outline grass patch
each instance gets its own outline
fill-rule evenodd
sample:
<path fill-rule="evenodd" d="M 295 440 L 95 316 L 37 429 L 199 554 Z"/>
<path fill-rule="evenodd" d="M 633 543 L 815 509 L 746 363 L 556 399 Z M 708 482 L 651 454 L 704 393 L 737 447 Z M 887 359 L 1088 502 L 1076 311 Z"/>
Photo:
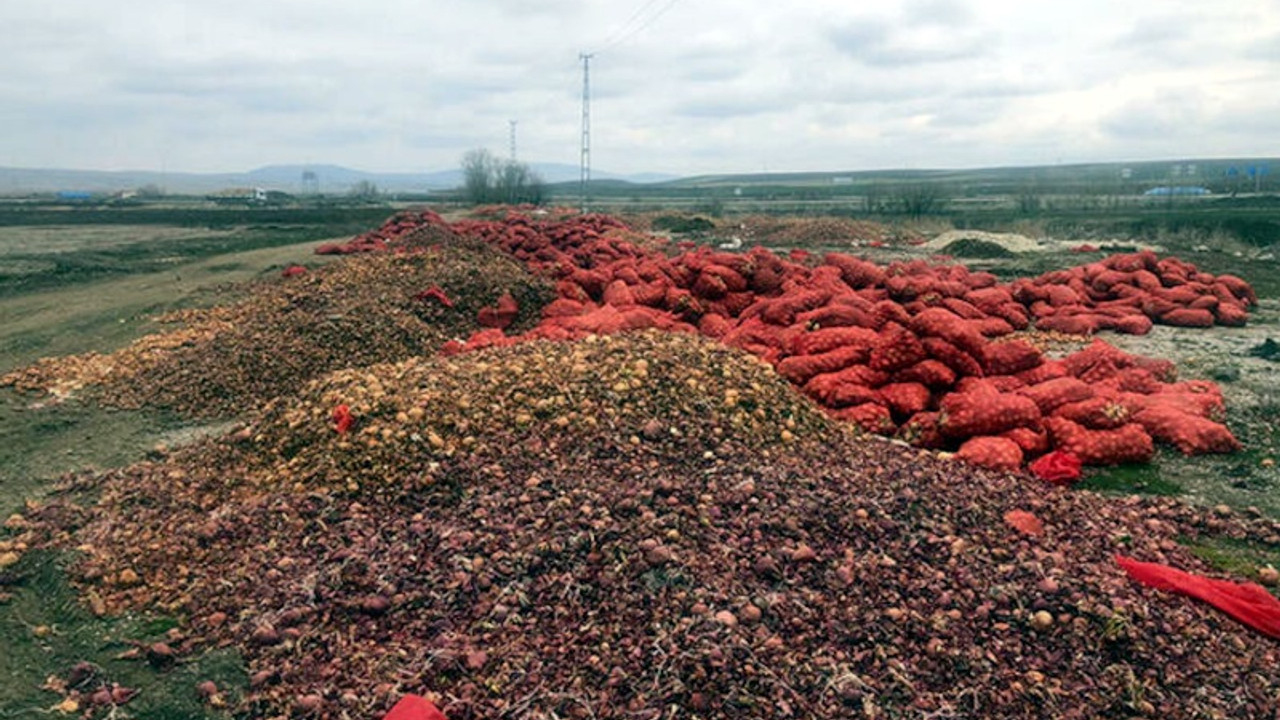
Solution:
<path fill-rule="evenodd" d="M 1179 542 L 1195 555 L 1215 568 L 1227 573 L 1256 582 L 1259 569 L 1267 566 L 1280 567 L 1280 548 L 1255 542 L 1220 536 L 1206 536 L 1194 538 L 1180 538 Z"/>
<path fill-rule="evenodd" d="M 40 716 L 62 698 L 40 688 L 50 676 L 64 677 L 78 662 L 88 662 L 100 669 L 102 679 L 142 691 L 132 701 L 114 711 L 111 717 L 156 720 L 172 718 L 225 718 L 229 715 L 205 707 L 196 695 L 196 684 L 211 679 L 233 704 L 247 686 L 247 676 L 239 653 L 221 650 L 182 660 L 170 670 L 157 671 L 141 660 L 121 660 L 116 657 L 139 642 L 149 643 L 164 640 L 166 632 L 177 625 L 175 619 L 141 615 L 127 615 L 115 618 L 96 618 L 80 603 L 75 588 L 69 584 L 63 565 L 67 557 L 49 552 L 29 552 L 16 567 L 20 581 L 7 589 L 14 597 L 0 608 L 0 717 Z M 108 711 L 102 709 L 97 716 L 106 717 Z"/>
<path fill-rule="evenodd" d="M 6 390 L 0 392 L 0 513 L 6 516 L 17 509 L 25 498 L 36 494 L 57 476 L 84 467 L 115 467 L 135 461 L 153 447 L 166 431 L 180 424 L 176 419 L 155 413 L 115 410 L 69 402 L 32 409 L 28 407 L 31 397 Z"/>
<path fill-rule="evenodd" d="M 99 250 L 88 249 L 52 255 L 43 253 L 11 254 L 5 258 L 5 269 L 0 268 L 0 298 L 16 296 L 32 292 L 82 284 L 101 279 L 172 270 L 185 263 L 226 254 L 285 246 L 331 238 L 335 235 L 335 228 L 318 225 L 274 228 L 250 228 L 235 232 L 192 237 L 181 242 L 140 241 Z M 244 267 L 240 264 L 220 263 L 206 270 L 227 271 Z"/>
<path fill-rule="evenodd" d="M 1183 487 L 1177 483 L 1163 477 L 1158 465 L 1154 462 L 1149 464 L 1137 465 L 1124 465 L 1094 470 L 1087 474 L 1079 487 L 1100 492 L 1118 494 L 1144 494 L 1166 496 L 1178 496 L 1184 493 Z"/>

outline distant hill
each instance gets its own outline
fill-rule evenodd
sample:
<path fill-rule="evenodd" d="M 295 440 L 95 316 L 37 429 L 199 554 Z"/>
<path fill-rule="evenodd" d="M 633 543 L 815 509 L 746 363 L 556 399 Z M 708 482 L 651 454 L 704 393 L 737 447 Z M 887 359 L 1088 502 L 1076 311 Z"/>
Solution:
<path fill-rule="evenodd" d="M 335 165 L 272 165 L 241 173 L 189 173 L 145 171 L 104 171 L 61 169 L 40 169 L 0 167 L 0 194 L 44 193 L 66 191 L 83 191 L 95 193 L 113 193 L 152 185 L 174 194 L 206 194 L 233 187 L 256 187 L 293 193 L 303 192 L 303 173 L 310 172 L 315 174 L 320 192 L 328 194 L 343 194 L 360 182 L 371 182 L 381 190 L 391 192 L 421 192 L 459 187 L 462 182 L 461 169 L 419 173 L 383 173 L 362 171 Z M 578 181 L 579 166 L 560 163 L 531 163 L 530 167 L 549 183 Z M 621 175 L 593 170 L 592 179 L 610 179 L 638 183 L 669 181 L 677 176 L 656 174 Z"/>
<path fill-rule="evenodd" d="M 650 173 L 628 175 L 592 170 L 593 187 L 618 193 L 661 191 L 699 193 L 775 188 L 835 188 L 848 193 L 866 192 L 900 183 L 944 183 L 954 192 L 973 195 L 1014 194 L 1021 192 L 1094 192 L 1101 188 L 1126 188 L 1126 192 L 1141 192 L 1155 186 L 1204 185 L 1247 192 L 1251 185 L 1273 190 L 1280 175 L 1280 158 L 1220 158 L 957 169 L 893 169 L 823 172 L 720 174 L 687 177 Z M 0 168 L 0 195 L 70 191 L 110 193 L 153 185 L 170 193 L 199 195 L 237 187 L 255 187 L 292 193 L 303 192 L 303 172 L 315 173 L 321 193 L 333 195 L 345 193 L 358 183 L 369 181 L 385 192 L 412 193 L 452 189 L 462 185 L 461 169 L 416 173 L 372 173 L 336 165 L 272 165 L 241 173 L 206 174 L 145 171 L 90 171 L 62 169 Z M 530 167 L 556 192 L 572 195 L 580 178 L 578 165 L 563 163 L 530 163 Z"/>

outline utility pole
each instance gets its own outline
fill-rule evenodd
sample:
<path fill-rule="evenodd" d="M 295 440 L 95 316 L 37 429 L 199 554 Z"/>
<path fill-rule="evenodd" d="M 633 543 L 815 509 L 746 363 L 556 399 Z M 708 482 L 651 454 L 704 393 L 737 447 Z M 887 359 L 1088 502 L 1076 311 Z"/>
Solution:
<path fill-rule="evenodd" d="M 579 57 L 583 65 L 582 117 L 580 165 L 580 190 L 581 212 L 585 214 L 588 208 L 588 184 L 590 180 L 590 101 L 589 78 L 589 62 L 593 55 L 589 53 L 580 53 Z"/>
<path fill-rule="evenodd" d="M 517 157 L 516 132 L 517 120 L 509 120 L 509 158 L 512 163 L 516 163 Z"/>

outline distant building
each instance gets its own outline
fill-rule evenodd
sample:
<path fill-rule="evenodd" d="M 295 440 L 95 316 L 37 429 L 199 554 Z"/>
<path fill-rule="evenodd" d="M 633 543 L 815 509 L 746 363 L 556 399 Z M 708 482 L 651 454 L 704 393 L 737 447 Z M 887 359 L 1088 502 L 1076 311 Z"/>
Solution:
<path fill-rule="evenodd" d="M 231 188 L 222 190 L 209 195 L 207 198 L 217 203 L 265 204 L 269 198 L 266 189 L 259 188 Z"/>
<path fill-rule="evenodd" d="M 85 191 L 61 191 L 57 193 L 57 199 L 61 201 L 72 202 L 84 202 L 92 200 L 92 193 Z"/>
<path fill-rule="evenodd" d="M 1183 196 L 1202 196 L 1211 194 L 1210 190 L 1202 186 L 1159 186 L 1147 190 L 1143 195 L 1154 197 Z"/>

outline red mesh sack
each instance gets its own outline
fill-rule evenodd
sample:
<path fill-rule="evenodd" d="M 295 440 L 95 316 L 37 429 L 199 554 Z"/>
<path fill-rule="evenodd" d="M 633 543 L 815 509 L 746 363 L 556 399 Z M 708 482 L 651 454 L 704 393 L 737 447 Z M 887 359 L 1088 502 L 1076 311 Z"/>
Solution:
<path fill-rule="evenodd" d="M 898 431 L 897 436 L 904 441 L 918 447 L 929 449 L 939 449 L 945 446 L 946 442 L 937 423 L 938 413 L 926 411 L 914 415 L 901 425 Z"/>
<path fill-rule="evenodd" d="M 749 281 L 736 270 L 721 264 L 712 263 L 702 267 L 701 276 L 718 278 L 727 291 L 735 293 L 748 290 Z"/>
<path fill-rule="evenodd" d="M 1000 435 L 1011 440 L 1018 444 L 1025 456 L 1033 456 L 1046 452 L 1049 448 L 1049 438 L 1047 433 L 1042 427 L 1017 427 Z"/>
<path fill-rule="evenodd" d="M 855 423 L 866 432 L 883 435 L 892 435 L 896 429 L 889 410 L 885 406 L 875 403 L 866 403 L 858 406 L 832 411 L 831 416 L 838 420 Z"/>
<path fill-rule="evenodd" d="M 966 377 L 961 379 L 954 388 L 955 392 L 964 394 L 983 395 L 994 396 L 1002 392 L 998 386 L 989 379 L 985 378 Z"/>
<path fill-rule="evenodd" d="M 1214 316 L 1217 323 L 1224 326 L 1235 327 L 1241 327 L 1246 325 L 1248 320 L 1248 313 L 1243 307 L 1230 303 L 1220 303 L 1215 311 Z"/>
<path fill-rule="evenodd" d="M 881 329 L 873 346 L 870 358 L 870 365 L 877 369 L 890 372 L 911 366 L 927 358 L 926 350 L 918 338 L 906 328 L 896 323 L 888 323 Z"/>
<path fill-rule="evenodd" d="M 984 356 L 984 367 L 986 375 L 1011 375 L 1031 369 L 1043 363 L 1043 356 L 1039 349 L 1024 340 L 1016 339 L 992 344 L 987 347 Z"/>
<path fill-rule="evenodd" d="M 991 310 L 990 314 L 994 317 L 998 317 L 1006 321 L 1014 330 L 1024 330 L 1030 326 L 1030 318 L 1025 307 L 1015 303 L 1006 303 Z"/>
<path fill-rule="evenodd" d="M 583 314 L 594 307 L 578 301 L 565 298 L 559 298 L 544 306 L 542 312 L 543 318 L 570 317 Z"/>
<path fill-rule="evenodd" d="M 938 337 L 923 337 L 921 342 L 925 349 L 933 359 L 940 361 L 961 377 L 970 376 L 982 377 L 983 373 L 982 367 L 977 360 L 954 345 Z"/>
<path fill-rule="evenodd" d="M 1143 314 L 1130 314 L 1114 319 L 1112 330 L 1125 334 L 1140 336 L 1148 334 L 1153 327 L 1153 323 L 1150 318 Z"/>
<path fill-rule="evenodd" d="M 1240 450 L 1242 446 L 1226 426 L 1208 419 L 1170 407 L 1157 406 L 1148 408 L 1136 414 L 1134 418 L 1155 439 L 1175 446 L 1185 455 L 1216 453 L 1228 453 Z"/>
<path fill-rule="evenodd" d="M 801 355 L 819 354 L 839 347 L 854 346 L 866 349 L 868 356 L 878 339 L 877 333 L 870 329 L 859 327 L 837 327 L 835 328 L 824 328 L 796 335 L 791 345 L 792 354 Z"/>
<path fill-rule="evenodd" d="M 1150 408 L 1161 407 L 1169 408 L 1219 422 L 1225 419 L 1226 411 L 1224 402 L 1220 392 L 1192 391 L 1178 387 L 1181 384 L 1165 385 L 1161 392 L 1141 397 L 1140 402 L 1131 397 L 1125 398 L 1134 413 Z"/>
<path fill-rule="evenodd" d="M 1047 296 L 1047 301 L 1051 306 L 1058 307 L 1066 307 L 1080 304 L 1088 298 L 1083 298 L 1072 288 L 1064 285 L 1052 284 L 1046 284 L 1044 288 Z"/>
<path fill-rule="evenodd" d="M 882 386 L 888 379 L 887 374 L 873 369 L 863 364 L 854 364 L 838 371 L 816 375 L 804 384 L 802 389 L 808 395 L 829 406 L 839 406 L 855 404 L 848 401 L 838 405 L 834 400 L 838 388 L 847 384 L 857 385 L 872 389 Z M 869 401 L 881 402 L 878 396 L 873 396 Z"/>
<path fill-rule="evenodd" d="M 1115 377 L 1119 371 L 1116 361 L 1110 358 L 1104 358 L 1090 366 L 1078 376 L 1081 381 L 1093 385 L 1097 384 Z"/>
<path fill-rule="evenodd" d="M 975 330 L 985 338 L 994 338 L 1006 336 L 1014 332 L 1014 326 L 1010 323 L 1002 318 L 998 317 L 987 317 L 980 319 L 967 321 L 971 328 Z"/>
<path fill-rule="evenodd" d="M 1232 295 L 1250 307 L 1257 305 L 1257 297 L 1255 291 L 1248 282 L 1236 276 L 1228 274 L 1217 275 L 1215 282 L 1224 286 L 1229 289 Z"/>
<path fill-rule="evenodd" d="M 1162 323 L 1174 326 L 1203 328 L 1212 327 L 1214 323 L 1214 315 L 1210 310 L 1191 308 L 1178 308 L 1162 314 L 1159 318 Z"/>
<path fill-rule="evenodd" d="M 820 383 L 812 386 L 815 391 L 821 391 L 823 396 L 819 399 L 823 405 L 829 408 L 841 408 L 852 407 L 868 403 L 875 403 L 879 404 L 883 402 L 879 391 L 868 386 L 852 382 L 840 382 L 832 384 Z M 807 385 L 806 391 L 811 386 Z"/>
<path fill-rule="evenodd" d="M 847 305 L 838 305 L 832 304 L 796 315 L 796 322 L 818 328 L 839 327 L 852 327 L 870 328 L 876 325 L 875 319 L 868 313 L 861 309 Z"/>
<path fill-rule="evenodd" d="M 1094 392 L 1090 386 L 1077 378 L 1069 377 L 1061 377 L 1034 385 L 1030 385 L 1016 392 L 1033 401 L 1042 414 L 1048 415 L 1052 413 L 1059 407 L 1068 403 L 1083 401 L 1092 397 Z"/>
<path fill-rule="evenodd" d="M 1115 429 L 1131 421 L 1129 409 L 1115 398 L 1094 397 L 1083 401 L 1065 404 L 1056 409 L 1052 415 L 1070 420 L 1090 429 Z"/>
<path fill-rule="evenodd" d="M 1040 420 L 1041 414 L 1033 401 L 1015 394 L 953 393 L 943 398 L 939 408 L 939 424 L 945 436 L 956 438 L 966 438 L 987 435 L 997 435 L 1016 427 L 1033 426 Z"/>
<path fill-rule="evenodd" d="M 974 437 L 964 442 L 956 453 L 956 457 L 973 465 L 993 470 L 1015 471 L 1022 465 L 1023 453 L 1020 447 L 1012 440 L 1002 437 Z"/>
<path fill-rule="evenodd" d="M 1070 335 L 1079 335 L 1086 336 L 1095 334 L 1100 328 L 1099 316 L 1091 314 L 1080 314 L 1070 315 L 1056 314 L 1052 316 L 1037 319 L 1035 325 L 1037 330 L 1057 332 Z"/>
<path fill-rule="evenodd" d="M 1062 362 L 1055 359 L 1045 359 L 1041 364 L 1031 369 L 1019 372 L 1016 376 L 1028 386 L 1041 384 L 1050 380 L 1068 376 L 1070 374 Z"/>
<path fill-rule="evenodd" d="M 1008 289 L 1000 287 L 988 287 L 986 288 L 972 290 L 964 295 L 964 299 L 987 314 L 993 314 L 999 306 L 1013 302 L 1013 298 Z"/>
<path fill-rule="evenodd" d="M 631 306 L 636 304 L 636 298 L 630 286 L 624 280 L 614 280 L 605 288 L 602 298 L 603 302 L 610 305 L 621 308 Z"/>
<path fill-rule="evenodd" d="M 1115 376 L 1119 389 L 1125 392 L 1130 392 L 1142 394 L 1150 394 L 1162 391 L 1163 384 L 1148 371 L 1138 367 L 1122 369 Z"/>
<path fill-rule="evenodd" d="M 986 339 L 969 323 L 951 311 L 935 307 L 927 309 L 913 317 L 908 327 L 920 338 L 934 337 L 943 339 L 973 357 L 980 357 L 987 343 Z"/>
<path fill-rule="evenodd" d="M 771 300 L 764 306 L 760 316 L 767 322 L 779 325 L 789 325 L 793 323 L 797 314 L 823 305 L 830 297 L 832 293 L 816 290 L 799 290 Z"/>
<path fill-rule="evenodd" d="M 1091 430 L 1064 418 L 1048 417 L 1044 422 L 1055 448 L 1073 453 L 1086 465 L 1095 466 L 1148 462 L 1154 456 L 1154 445 L 1151 437 L 1138 423 L 1130 423 L 1115 429 L 1105 430 Z"/>
<path fill-rule="evenodd" d="M 940 361 L 932 359 L 927 359 L 893 374 L 892 380 L 896 382 L 918 382 L 932 389 L 943 389 L 951 387 L 956 381 L 957 377 L 954 371 Z"/>
<path fill-rule="evenodd" d="M 1109 293 L 1115 285 L 1133 285 L 1133 277 L 1131 272 L 1125 272 L 1114 270 L 1105 270 L 1095 276 L 1090 283 L 1090 287 L 1094 290 L 1100 293 Z"/>
<path fill-rule="evenodd" d="M 1011 392 L 1026 387 L 1026 383 L 1016 376 L 1010 375 L 1005 375 L 1001 376 L 993 376 L 986 378 L 999 392 L 1004 393 Z"/>
<path fill-rule="evenodd" d="M 876 303 L 874 307 L 874 316 L 877 321 L 879 327 L 892 321 L 907 326 L 911 321 L 911 316 L 901 304 L 890 300 L 883 300 Z"/>
<path fill-rule="evenodd" d="M 815 376 L 820 374 L 833 372 L 857 363 L 865 363 L 870 354 L 867 348 L 854 345 L 847 345 L 821 354 L 794 356 L 783 359 L 776 365 L 779 374 L 797 385 L 802 385 Z"/>
<path fill-rule="evenodd" d="M 658 280 L 631 286 L 632 293 L 637 304 L 653 307 L 659 307 L 664 305 L 668 288 L 671 287 L 670 281 L 664 280 Z"/>
<path fill-rule="evenodd" d="M 1102 261 L 1105 266 L 1119 272 L 1134 273 L 1140 271 L 1150 271 L 1156 269 L 1158 258 L 1153 251 L 1142 251 L 1136 253 L 1118 254 L 1110 256 Z"/>
<path fill-rule="evenodd" d="M 952 297 L 946 297 L 941 302 L 941 306 L 962 318 L 972 320 L 987 318 L 987 314 L 969 302 L 960 298 Z"/>
<path fill-rule="evenodd" d="M 559 297 L 580 302 L 590 302 L 591 298 L 587 292 L 579 285 L 571 280 L 566 279 L 557 281 L 556 286 L 556 290 Z"/>
<path fill-rule="evenodd" d="M 722 338 L 733 329 L 733 323 L 723 316 L 713 313 L 707 313 L 700 318 L 698 325 L 699 332 L 711 338 Z"/>
<path fill-rule="evenodd" d="M 932 397 L 930 390 L 925 385 L 914 382 L 907 383 L 891 383 L 878 388 L 883 403 L 887 405 L 895 417 L 907 418 L 923 411 L 928 407 Z"/>
<path fill-rule="evenodd" d="M 886 275 L 884 269 L 873 263 L 840 253 L 828 253 L 824 258 L 824 263 L 839 268 L 843 281 L 852 288 L 858 289 L 883 285 L 886 279 Z"/>
<path fill-rule="evenodd" d="M 717 276 L 704 273 L 700 274 L 690 289 L 693 293 L 697 297 L 709 300 L 715 300 L 724 296 L 729 291 L 723 279 Z"/>

